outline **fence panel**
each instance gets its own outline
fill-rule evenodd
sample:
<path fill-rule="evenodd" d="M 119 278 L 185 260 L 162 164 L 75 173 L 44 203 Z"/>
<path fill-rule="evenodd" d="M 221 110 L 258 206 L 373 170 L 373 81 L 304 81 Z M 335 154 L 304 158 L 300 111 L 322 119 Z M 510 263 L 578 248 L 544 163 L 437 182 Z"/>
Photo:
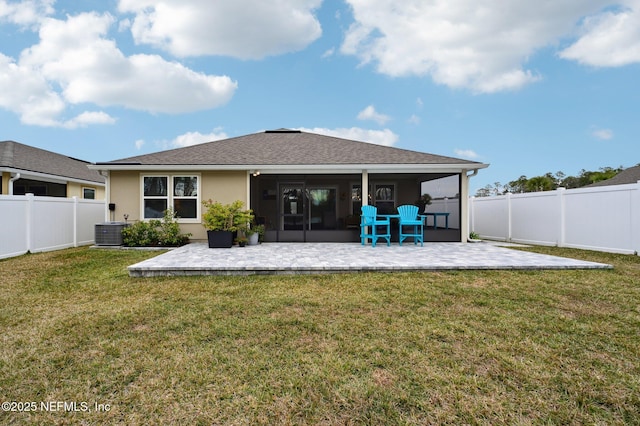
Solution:
<path fill-rule="evenodd" d="M 515 242 L 519 242 L 528 244 L 549 245 L 554 245 L 559 243 L 558 239 L 560 222 L 559 219 L 560 212 L 557 193 L 550 191 L 544 192 L 525 194 L 515 194 L 511 196 L 511 235 L 510 239 Z"/>
<path fill-rule="evenodd" d="M 87 245 L 95 243 L 95 224 L 104 222 L 105 216 L 105 201 L 99 200 L 82 200 L 78 205 L 76 224 L 76 239 L 77 245 Z"/>
<path fill-rule="evenodd" d="M 34 197 L 31 221 L 31 251 L 46 251 L 74 247 L 74 219 L 73 215 L 74 203 L 74 199 L 61 198 L 57 200 L 53 197 Z"/>
<path fill-rule="evenodd" d="M 566 191 L 565 208 L 566 215 L 565 226 L 565 246 L 570 247 L 586 248 L 603 251 L 616 251 L 621 250 L 625 252 L 639 251 L 633 249 L 633 234 L 631 230 L 633 218 L 632 213 L 632 200 L 634 192 L 629 185 L 617 185 L 609 187 L 590 188 L 582 190 Z M 635 222 L 640 221 L 640 211 L 636 211 Z"/>
<path fill-rule="evenodd" d="M 483 238 L 543 245 L 553 245 L 628 254 L 640 254 L 640 181 L 636 184 L 619 185 L 519 194 L 492 197 L 470 198 L 471 231 L 475 232 Z"/>
<path fill-rule="evenodd" d="M 472 198 L 469 207 L 471 211 L 471 215 L 470 224 L 471 230 L 477 233 L 484 238 L 498 240 L 507 240 L 510 235 L 509 223 L 510 217 L 508 209 L 509 203 L 506 196 Z"/>
<path fill-rule="evenodd" d="M 29 194 L 25 196 L 0 196 L 0 223 L 2 224 L 0 234 L 0 258 L 6 258 L 20 255 L 29 252 L 49 251 L 94 243 L 94 224 L 104 222 L 105 202 L 93 200 L 80 200 L 76 198 L 38 197 Z"/>
<path fill-rule="evenodd" d="M 449 213 L 449 227 L 456 229 L 460 227 L 460 200 L 456 197 L 451 199 L 442 199 L 432 200 L 431 204 L 426 207 L 425 212 L 436 212 Z M 438 227 L 445 227 L 445 219 L 442 217 L 438 217 Z M 434 217 L 427 217 L 427 226 L 433 226 Z"/>
<path fill-rule="evenodd" d="M 20 197 L 0 195 L 0 259 L 10 257 L 21 255 L 28 251 L 28 242 L 26 238 L 27 233 L 26 224 L 26 218 L 28 214 L 28 203 L 26 197 Z"/>

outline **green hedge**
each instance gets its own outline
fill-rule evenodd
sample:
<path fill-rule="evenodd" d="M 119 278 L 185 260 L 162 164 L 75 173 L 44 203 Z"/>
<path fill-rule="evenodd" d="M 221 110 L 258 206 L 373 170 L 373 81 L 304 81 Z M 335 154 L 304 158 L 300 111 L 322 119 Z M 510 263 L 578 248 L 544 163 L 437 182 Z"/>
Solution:
<path fill-rule="evenodd" d="M 192 234 L 181 234 L 180 229 L 173 211 L 169 209 L 164 211 L 164 216 L 162 220 L 156 219 L 137 222 L 130 226 L 123 229 L 122 233 L 124 245 L 131 247 L 162 246 L 174 247 L 186 244 Z"/>

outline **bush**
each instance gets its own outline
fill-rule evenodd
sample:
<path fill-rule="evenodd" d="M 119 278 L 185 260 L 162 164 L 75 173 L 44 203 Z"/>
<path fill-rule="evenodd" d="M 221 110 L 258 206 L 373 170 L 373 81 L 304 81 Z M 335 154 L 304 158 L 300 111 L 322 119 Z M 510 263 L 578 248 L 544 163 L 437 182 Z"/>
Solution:
<path fill-rule="evenodd" d="M 164 211 L 164 216 L 162 220 L 154 219 L 147 222 L 141 221 L 123 229 L 122 233 L 123 239 L 123 244 L 130 247 L 163 246 L 174 247 L 186 244 L 192 234 L 181 234 L 179 226 L 176 220 L 174 212 L 169 209 Z"/>
<path fill-rule="evenodd" d="M 230 231 L 234 232 L 240 230 L 245 230 L 254 218 L 252 210 L 244 210 L 244 204 L 241 200 L 237 200 L 230 204 L 223 204 L 217 201 L 207 200 L 202 202 L 205 210 L 202 216 L 202 223 L 205 229 L 213 231 Z"/>

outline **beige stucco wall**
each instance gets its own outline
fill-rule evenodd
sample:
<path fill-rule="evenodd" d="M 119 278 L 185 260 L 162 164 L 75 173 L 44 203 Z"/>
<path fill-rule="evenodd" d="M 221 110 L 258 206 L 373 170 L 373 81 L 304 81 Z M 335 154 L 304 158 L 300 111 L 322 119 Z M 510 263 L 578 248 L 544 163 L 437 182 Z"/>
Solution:
<path fill-rule="evenodd" d="M 77 197 L 81 199 L 83 198 L 83 188 L 91 188 L 95 190 L 95 200 L 105 200 L 105 188 L 101 186 L 71 182 L 67 182 L 67 197 Z"/>
<path fill-rule="evenodd" d="M 10 177 L 10 173 L 5 172 L 1 172 L 1 181 L 0 194 L 7 195 L 8 193 L 8 184 Z"/>
<path fill-rule="evenodd" d="M 96 200 L 104 200 L 106 196 L 105 186 L 88 184 L 84 184 L 72 182 L 67 182 L 67 198 L 75 197 L 82 198 L 83 193 L 82 188 L 91 188 L 95 189 L 96 193 Z M 11 178 L 11 173 L 7 172 L 2 172 L 1 175 L 2 179 L 1 180 L 0 194 L 7 195 L 9 194 L 9 182 Z"/>
<path fill-rule="evenodd" d="M 200 178 L 200 201 L 211 199 L 225 203 L 241 200 L 247 204 L 248 189 L 249 181 L 247 172 L 242 171 L 214 172 L 207 171 L 195 173 L 193 171 L 187 172 L 179 170 L 156 173 L 152 172 L 126 171 L 110 171 L 110 195 L 108 199 L 108 203 L 115 203 L 114 220 L 119 221 L 124 221 L 124 214 L 128 214 L 128 222 L 140 221 L 141 217 L 141 175 L 190 175 L 197 174 Z M 183 233 L 192 233 L 191 240 L 206 240 L 206 231 L 200 223 L 185 223 L 180 225 Z"/>
<path fill-rule="evenodd" d="M 109 184 L 110 194 L 107 194 L 107 203 L 115 203 L 116 207 L 113 215 L 109 212 L 110 217 L 117 221 L 124 221 L 124 214 L 128 214 L 128 220 L 134 222 L 140 220 L 140 173 L 133 171 L 110 171 Z"/>

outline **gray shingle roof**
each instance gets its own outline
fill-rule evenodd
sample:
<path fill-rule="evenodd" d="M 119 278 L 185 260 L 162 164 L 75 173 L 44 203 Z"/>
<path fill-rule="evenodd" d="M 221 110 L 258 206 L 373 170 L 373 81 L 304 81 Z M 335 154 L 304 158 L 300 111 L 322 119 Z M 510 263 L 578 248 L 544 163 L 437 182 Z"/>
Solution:
<path fill-rule="evenodd" d="M 137 163 L 143 165 L 314 165 L 383 164 L 459 164 L 482 165 L 477 162 L 413 151 L 305 132 L 282 129 L 275 131 L 269 131 L 160 152 L 127 158 L 99 164 L 108 164 L 112 165 Z"/>
<path fill-rule="evenodd" d="M 587 185 L 587 187 L 592 187 L 614 185 L 628 184 L 637 183 L 640 179 L 640 165 L 631 167 L 624 170 L 612 178 L 602 181 Z"/>
<path fill-rule="evenodd" d="M 12 141 L 0 141 L 0 167 L 25 171 L 26 172 L 35 172 L 54 176 L 62 178 L 93 182 L 104 184 L 105 180 L 98 172 L 91 170 L 86 166 L 90 163 L 59 154 L 26 145 Z"/>

